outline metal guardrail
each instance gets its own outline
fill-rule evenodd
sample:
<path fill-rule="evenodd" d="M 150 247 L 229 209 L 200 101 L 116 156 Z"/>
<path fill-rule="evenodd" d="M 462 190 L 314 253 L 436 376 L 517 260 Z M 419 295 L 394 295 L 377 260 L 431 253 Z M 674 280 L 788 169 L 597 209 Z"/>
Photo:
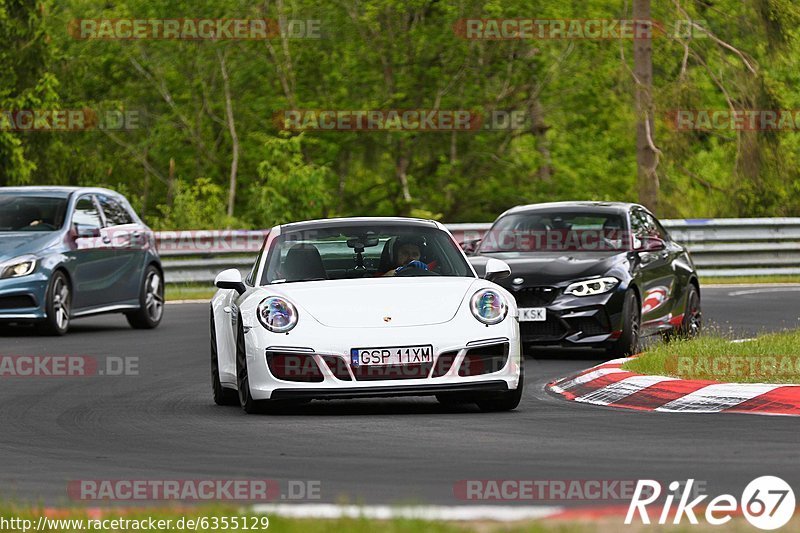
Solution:
<path fill-rule="evenodd" d="M 675 240 L 684 244 L 689 248 L 701 276 L 729 277 L 738 276 L 800 275 L 800 218 L 751 218 L 747 219 L 669 219 L 661 221 Z M 156 233 L 157 244 L 162 257 L 167 283 L 211 283 L 218 272 L 227 268 L 239 268 L 244 274 L 250 270 L 268 232 L 261 230 L 215 230 L 211 231 L 172 231 Z M 447 226 L 459 242 L 479 238 L 491 227 L 489 223 L 451 224 Z"/>

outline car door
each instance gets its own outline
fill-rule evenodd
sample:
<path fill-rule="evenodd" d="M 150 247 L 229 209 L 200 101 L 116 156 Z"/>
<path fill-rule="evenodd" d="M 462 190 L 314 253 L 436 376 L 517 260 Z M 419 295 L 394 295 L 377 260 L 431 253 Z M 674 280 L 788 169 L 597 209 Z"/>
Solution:
<path fill-rule="evenodd" d="M 644 209 L 634 208 L 631 212 L 631 227 L 633 235 L 634 247 L 638 256 L 637 273 L 642 291 L 642 327 L 646 335 L 667 327 L 676 288 L 676 280 L 669 249 L 668 236 L 662 232 L 654 217 Z M 650 238 L 657 238 L 665 241 L 666 247 L 660 250 L 650 250 L 642 249 Z"/>
<path fill-rule="evenodd" d="M 77 199 L 70 222 L 70 231 L 72 243 L 70 251 L 66 253 L 67 259 L 67 267 L 73 286 L 73 310 L 77 315 L 83 310 L 104 306 L 113 302 L 113 289 L 116 281 L 115 254 L 110 237 L 106 229 L 100 208 L 93 194 L 84 194 Z"/>
<path fill-rule="evenodd" d="M 116 280 L 113 288 L 115 301 L 120 302 L 138 301 L 140 291 L 146 252 L 146 241 L 145 228 L 139 224 L 119 199 L 103 194 L 97 194 L 97 198 L 106 220 L 106 231 L 111 239 L 111 243 L 115 253 Z"/>

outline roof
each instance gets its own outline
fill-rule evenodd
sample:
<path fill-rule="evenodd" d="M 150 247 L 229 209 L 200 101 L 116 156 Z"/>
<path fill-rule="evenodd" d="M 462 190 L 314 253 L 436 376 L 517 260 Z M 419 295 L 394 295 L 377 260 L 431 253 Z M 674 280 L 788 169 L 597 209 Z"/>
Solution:
<path fill-rule="evenodd" d="M 302 230 L 331 228 L 339 226 L 407 226 L 440 227 L 435 221 L 425 219 L 398 217 L 345 217 L 343 218 L 319 219 L 286 224 L 281 226 L 281 233 Z"/>
<path fill-rule="evenodd" d="M 66 198 L 77 192 L 83 192 L 104 193 L 119 196 L 119 193 L 108 189 L 92 187 L 56 186 L 20 186 L 16 187 L 0 187 L 0 194 L 15 193 L 23 193 L 32 196 L 48 196 Z"/>
<path fill-rule="evenodd" d="M 559 210 L 566 211 L 592 211 L 608 213 L 611 212 L 626 212 L 631 208 L 639 205 L 634 203 L 618 202 L 584 201 L 563 201 L 561 202 L 553 202 L 532 204 L 516 206 L 508 210 L 500 216 L 511 214 L 539 211 Z"/>

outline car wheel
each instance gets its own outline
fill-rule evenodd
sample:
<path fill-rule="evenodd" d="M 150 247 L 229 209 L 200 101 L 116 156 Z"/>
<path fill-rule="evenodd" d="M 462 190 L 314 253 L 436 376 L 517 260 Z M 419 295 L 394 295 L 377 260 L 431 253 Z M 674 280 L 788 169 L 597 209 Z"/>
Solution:
<path fill-rule="evenodd" d="M 687 303 L 681 324 L 676 332 L 678 336 L 685 338 L 691 338 L 695 337 L 699 334 L 702 327 L 702 317 L 700 296 L 698 291 L 694 284 L 690 284 L 687 294 Z"/>
<path fill-rule="evenodd" d="M 60 271 L 55 271 L 51 279 L 50 285 L 46 294 L 46 300 L 45 304 L 46 316 L 44 322 L 40 325 L 40 329 L 44 334 L 56 336 L 61 336 L 67 333 L 70 322 L 72 295 L 69 281 L 64 273 Z"/>
<path fill-rule="evenodd" d="M 132 328 L 139 329 L 154 329 L 159 325 L 163 317 L 164 305 L 164 285 L 162 276 L 159 270 L 155 266 L 149 265 L 146 270 L 143 283 L 140 289 L 140 308 L 134 312 L 126 313 L 126 317 Z"/>
<path fill-rule="evenodd" d="M 518 385 L 516 389 L 499 393 L 494 393 L 488 394 L 475 400 L 475 402 L 480 409 L 485 412 L 497 412 L 514 410 L 519 404 L 522 397 L 524 386 L 524 361 L 520 362 L 520 373 Z"/>
<path fill-rule="evenodd" d="M 264 412 L 264 407 L 267 402 L 254 400 L 251 393 L 246 358 L 246 346 L 243 328 L 240 317 L 237 334 L 236 351 L 236 362 L 237 378 L 238 396 L 239 404 L 246 413 L 251 414 Z"/>
<path fill-rule="evenodd" d="M 637 295 L 633 290 L 629 290 L 625 295 L 625 300 L 623 306 L 623 326 L 620 338 L 606 350 L 608 355 L 614 357 L 624 357 L 637 354 L 639 350 L 641 319 L 641 307 Z"/>
<path fill-rule="evenodd" d="M 218 359 L 217 340 L 216 336 L 214 316 L 212 310 L 211 317 L 211 338 L 210 342 L 211 360 L 211 370 L 213 398 L 216 404 L 222 406 L 237 405 L 239 404 L 237 392 L 223 387 L 220 380 Z"/>

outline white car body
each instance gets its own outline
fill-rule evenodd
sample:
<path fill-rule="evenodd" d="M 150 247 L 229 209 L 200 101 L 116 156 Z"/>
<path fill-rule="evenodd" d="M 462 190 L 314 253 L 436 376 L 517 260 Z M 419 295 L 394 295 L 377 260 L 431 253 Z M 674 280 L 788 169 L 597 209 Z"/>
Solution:
<path fill-rule="evenodd" d="M 324 280 L 259 285 L 268 261 L 271 241 L 279 237 L 286 226 L 277 226 L 271 230 L 256 264 L 241 290 L 221 288 L 212 300 L 212 357 L 215 350 L 220 386 L 230 391 L 239 389 L 237 365 L 237 336 L 243 335 L 249 394 L 252 400 L 299 400 L 412 395 L 459 394 L 467 401 L 470 394 L 494 394 L 521 389 L 521 355 L 517 310 L 513 296 L 499 285 L 478 277 L 465 259 L 472 276 L 407 277 Z M 351 351 L 355 348 L 417 346 L 433 347 L 431 371 L 418 377 L 367 379 L 359 375 L 351 360 Z M 297 354 L 312 358 L 321 371 L 322 381 L 310 382 L 289 381 L 276 377 L 270 370 L 267 357 L 276 354 Z M 296 306 L 297 326 L 285 333 L 276 333 L 266 328 L 256 316 L 257 307 L 266 297 L 278 296 Z M 507 358 L 502 368 L 481 375 L 458 375 L 467 350 L 507 344 Z M 491 289 L 502 295 L 508 309 L 505 319 L 496 324 L 488 325 L 478 320 L 470 308 L 471 297 L 481 289 Z M 358 222 L 425 224 L 450 234 L 439 222 L 392 218 L 323 220 L 317 223 Z M 444 375 L 433 377 L 439 357 L 446 352 L 451 358 L 456 351 L 455 358 Z M 342 360 L 340 368 L 348 369 L 349 379 L 325 363 L 324 355 Z M 243 408 L 246 398 L 239 393 Z"/>

